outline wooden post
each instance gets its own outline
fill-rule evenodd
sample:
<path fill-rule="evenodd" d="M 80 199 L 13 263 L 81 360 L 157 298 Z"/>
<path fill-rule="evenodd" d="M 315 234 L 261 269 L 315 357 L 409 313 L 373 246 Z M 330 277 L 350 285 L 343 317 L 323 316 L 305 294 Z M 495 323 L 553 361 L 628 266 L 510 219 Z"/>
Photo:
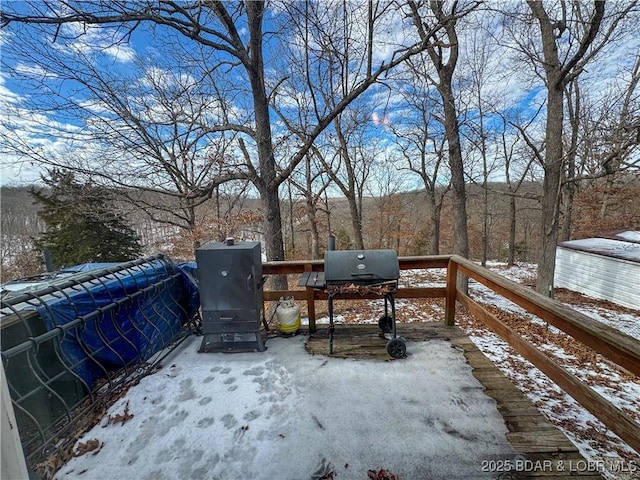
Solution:
<path fill-rule="evenodd" d="M 5 376 L 4 365 L 0 366 L 1 386 L 1 408 L 2 412 L 1 431 L 1 464 L 0 478 L 7 479 L 29 478 L 17 426 L 7 382 Z"/>
<path fill-rule="evenodd" d="M 451 259 L 449 259 L 447 269 L 446 299 L 445 312 L 445 323 L 447 326 L 451 326 L 455 325 L 455 313 L 457 289 L 457 264 Z"/>
<path fill-rule="evenodd" d="M 309 333 L 314 333 L 316 330 L 315 302 L 315 290 L 307 285 L 306 290 L 306 298 L 308 315 Z M 304 264 L 304 272 L 312 272 L 312 264 Z"/>

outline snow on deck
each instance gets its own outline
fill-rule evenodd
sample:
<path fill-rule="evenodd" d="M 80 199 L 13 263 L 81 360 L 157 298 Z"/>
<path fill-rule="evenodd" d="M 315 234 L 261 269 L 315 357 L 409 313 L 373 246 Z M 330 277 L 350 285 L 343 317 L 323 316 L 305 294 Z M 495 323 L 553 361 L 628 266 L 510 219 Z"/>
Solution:
<path fill-rule="evenodd" d="M 339 479 L 364 479 L 368 470 L 386 468 L 401 478 L 460 479 L 491 478 L 495 474 L 482 471 L 482 460 L 513 459 L 514 452 L 505 437 L 506 428 L 493 400 L 483 393 L 483 386 L 474 378 L 462 352 L 442 340 L 410 343 L 408 358 L 397 361 L 334 358 L 308 355 L 304 347 L 305 336 L 268 339 L 266 353 L 196 353 L 201 339 L 194 337 L 165 360 L 163 369 L 147 377 L 108 410 L 112 418 L 127 411 L 135 415 L 123 424 L 108 423 L 108 416 L 80 440 L 80 444 L 95 439 L 104 444 L 97 454 L 89 453 L 73 459 L 57 473 L 56 479 L 103 479 L 130 478 L 157 480 L 182 478 L 251 479 L 314 479 L 333 471 Z"/>
<path fill-rule="evenodd" d="M 391 362 L 332 358 L 308 355 L 303 347 L 304 337 L 268 340 L 266 352 L 235 354 L 197 354 L 199 339 L 195 338 L 165 360 L 164 369 L 146 378 L 108 411 L 112 418 L 128 409 L 134 416 L 123 425 L 108 423 L 108 418 L 82 438 L 81 442 L 97 439 L 105 444 L 96 456 L 91 452 L 72 460 L 58 472 L 56 479 L 98 479 L 124 478 L 161 480 L 171 478 L 310 479 L 335 470 L 337 479 L 366 479 L 366 470 L 386 468 L 403 478 L 482 478 L 481 463 L 483 459 L 500 460 L 514 458 L 510 446 L 506 443 L 503 419 L 470 372 L 462 354 L 441 340 L 408 344 L 409 358 Z M 635 471 L 624 474 L 597 470 L 609 479 L 635 478 L 640 459 L 604 426 L 491 332 L 469 328 L 470 338 L 531 400 L 549 418 L 568 435 L 588 461 L 633 467 Z M 574 369 L 569 361 L 566 368 L 585 379 L 610 401 L 629 412 L 637 412 L 640 384 L 636 379 L 622 378 L 605 362 L 598 365 L 599 373 Z M 638 315 L 609 311 L 603 307 L 572 305 L 584 313 L 638 338 Z M 527 318 L 526 312 L 472 281 L 469 289 L 475 298 Z M 520 283 L 531 283 L 535 276 L 535 266 L 492 264 L 488 267 Z M 441 285 L 445 280 L 445 271 L 438 270 L 426 272 L 402 271 L 408 282 Z M 559 360 L 567 356 L 561 347 L 550 352 Z"/>

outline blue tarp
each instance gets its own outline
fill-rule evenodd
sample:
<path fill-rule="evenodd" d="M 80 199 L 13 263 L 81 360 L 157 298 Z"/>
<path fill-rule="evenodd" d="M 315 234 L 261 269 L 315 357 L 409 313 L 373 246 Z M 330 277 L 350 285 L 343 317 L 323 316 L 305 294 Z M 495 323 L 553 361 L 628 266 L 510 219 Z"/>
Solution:
<path fill-rule="evenodd" d="M 67 273 L 71 273 L 86 272 L 94 270 L 117 266 L 120 263 L 106 262 L 99 263 L 97 262 L 91 262 L 69 267 L 66 267 L 60 270 L 60 272 Z"/>
<path fill-rule="evenodd" d="M 193 316 L 199 307 L 197 286 L 193 282 L 193 271 L 195 264 L 182 264 L 177 266 L 164 260 L 152 260 L 139 266 L 128 268 L 116 274 L 99 277 L 99 281 L 85 282 L 63 297 L 49 300 L 37 309 L 48 330 L 73 321 L 79 317 L 90 316 L 89 320 L 75 328 L 68 329 L 61 344 L 62 353 L 75 373 L 91 388 L 96 379 L 105 376 L 107 372 L 144 361 L 168 344 L 187 320 Z"/>

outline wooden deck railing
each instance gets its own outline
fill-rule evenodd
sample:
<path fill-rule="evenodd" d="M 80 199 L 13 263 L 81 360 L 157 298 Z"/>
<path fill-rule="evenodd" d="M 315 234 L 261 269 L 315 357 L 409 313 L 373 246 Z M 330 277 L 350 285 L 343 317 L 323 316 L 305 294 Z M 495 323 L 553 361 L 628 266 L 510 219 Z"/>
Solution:
<path fill-rule="evenodd" d="M 640 425 L 622 410 L 606 399 L 577 377 L 569 372 L 470 297 L 456 288 L 457 275 L 464 275 L 480 283 L 554 326 L 636 376 L 640 376 L 640 341 L 606 325 L 600 323 L 552 299 L 548 298 L 457 255 L 399 257 L 400 270 L 447 268 L 446 287 L 418 287 L 400 286 L 396 298 L 445 298 L 445 312 L 443 320 L 447 325 L 455 325 L 456 302 L 460 304 L 513 347 L 517 352 L 533 364 L 635 450 L 640 453 Z M 303 289 L 292 289 L 284 291 L 265 290 L 265 300 L 274 301 L 283 296 L 289 296 L 307 303 L 310 331 L 316 330 L 315 301 L 328 299 L 325 292 L 307 287 Z M 283 275 L 300 274 L 310 271 L 323 271 L 324 265 L 322 260 L 308 261 L 268 262 L 263 264 L 263 274 L 268 275 Z M 374 295 L 356 295 L 352 298 L 378 298 Z M 350 297 L 341 295 L 341 299 Z"/>

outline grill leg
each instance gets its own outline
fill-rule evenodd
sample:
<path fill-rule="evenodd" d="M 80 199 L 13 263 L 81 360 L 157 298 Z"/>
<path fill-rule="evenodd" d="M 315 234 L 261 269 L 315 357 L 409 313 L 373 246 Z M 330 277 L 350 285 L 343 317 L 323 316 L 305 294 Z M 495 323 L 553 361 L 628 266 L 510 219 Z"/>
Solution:
<path fill-rule="evenodd" d="M 384 298 L 384 313 L 385 317 L 387 317 L 389 316 L 388 311 L 388 293 Z"/>
<path fill-rule="evenodd" d="M 396 320 L 395 301 L 393 293 L 389 293 L 385 295 L 385 315 L 387 312 L 387 300 L 391 307 L 392 329 L 392 338 L 397 338 L 396 327 Z"/>
<path fill-rule="evenodd" d="M 329 354 L 333 354 L 334 329 L 333 312 L 333 298 L 334 296 L 331 292 L 328 296 L 328 305 L 329 321 L 330 321 L 329 328 Z"/>
<path fill-rule="evenodd" d="M 385 295 L 385 305 L 388 300 L 391 306 L 392 334 L 392 338 L 387 344 L 387 351 L 391 357 L 398 359 L 406 357 L 406 347 L 405 342 L 401 339 L 397 339 L 396 323 L 395 300 L 393 293 L 389 293 Z"/>

